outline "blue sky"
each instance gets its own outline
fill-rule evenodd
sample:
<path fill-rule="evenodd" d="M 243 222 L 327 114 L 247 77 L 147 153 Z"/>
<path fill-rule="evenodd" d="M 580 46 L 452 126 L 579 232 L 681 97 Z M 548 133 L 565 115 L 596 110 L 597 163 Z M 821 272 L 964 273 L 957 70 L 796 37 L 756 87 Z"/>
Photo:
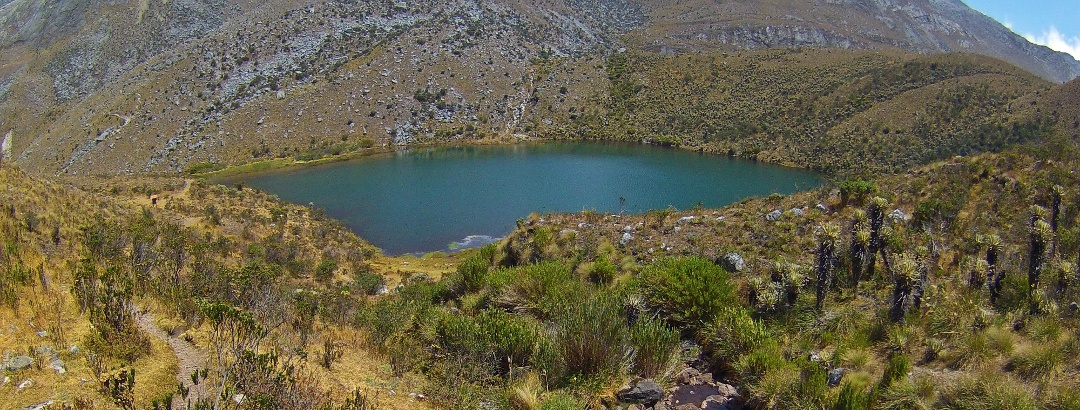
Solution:
<path fill-rule="evenodd" d="M 962 0 L 968 5 L 997 20 L 1034 43 L 1045 45 L 1055 50 L 1069 53 L 1080 61 L 1080 0 Z"/>

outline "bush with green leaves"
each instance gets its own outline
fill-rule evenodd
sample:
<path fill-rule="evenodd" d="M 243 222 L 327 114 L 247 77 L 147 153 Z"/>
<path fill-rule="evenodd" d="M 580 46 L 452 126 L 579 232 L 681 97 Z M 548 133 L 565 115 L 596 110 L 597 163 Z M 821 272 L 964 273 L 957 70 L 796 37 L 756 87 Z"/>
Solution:
<path fill-rule="evenodd" d="M 630 343 L 634 350 L 633 361 L 634 368 L 639 375 L 649 378 L 660 376 L 670 365 L 677 351 L 679 343 L 679 333 L 674 329 L 668 326 L 661 320 L 647 317 L 636 321 L 629 330 Z"/>
<path fill-rule="evenodd" d="M 844 205 L 848 204 L 851 199 L 853 199 L 860 204 L 864 201 L 867 196 L 877 193 L 878 189 L 877 185 L 872 181 L 866 180 L 859 178 L 848 179 L 837 184 L 841 195 L 841 200 Z"/>
<path fill-rule="evenodd" d="M 563 304 L 553 318 L 554 336 L 554 346 L 565 376 L 610 376 L 618 373 L 627 366 L 631 351 L 624 319 L 621 298 L 605 293 L 601 293 L 578 300 L 570 300 Z"/>
<path fill-rule="evenodd" d="M 575 276 L 569 264 L 557 262 L 544 262 L 538 264 L 521 266 L 514 268 L 503 268 L 491 273 L 487 281 L 491 296 L 496 305 L 509 311 L 530 313 L 540 319 L 547 319 L 563 306 L 587 292 L 586 284 L 579 278 Z"/>
<path fill-rule="evenodd" d="M 486 361 L 501 374 L 506 374 L 514 367 L 526 366 L 531 364 L 537 351 L 539 340 L 545 336 L 541 333 L 539 324 L 527 318 L 493 309 L 489 309 L 473 317 L 441 311 L 436 331 L 439 345 L 446 351 L 468 357 L 472 360 Z"/>
<path fill-rule="evenodd" d="M 314 272 L 316 280 L 320 282 L 327 282 L 332 278 L 335 271 L 337 270 L 338 264 L 336 260 L 332 258 L 323 258 L 315 268 Z"/>
<path fill-rule="evenodd" d="M 640 276 L 640 287 L 644 292 L 649 304 L 657 308 L 672 321 L 694 327 L 699 327 L 710 322 L 725 308 L 739 305 L 729 274 L 709 260 L 698 257 L 679 257 L 661 259 L 645 267 Z"/>
<path fill-rule="evenodd" d="M 762 366 L 746 361 L 746 356 L 755 352 L 763 354 L 761 358 L 771 362 L 780 356 L 775 354 L 779 347 L 764 324 L 752 318 L 746 309 L 736 306 L 730 306 L 721 310 L 712 322 L 703 330 L 706 347 L 711 351 L 715 363 L 727 368 L 743 366 L 744 370 L 739 373 L 749 373 L 745 370 L 757 369 L 765 372 L 769 366 Z"/>
<path fill-rule="evenodd" d="M 385 285 L 385 279 L 381 274 L 370 272 L 361 272 L 355 275 L 355 285 L 362 293 L 369 295 L 373 295 L 379 292 L 379 290 Z"/>

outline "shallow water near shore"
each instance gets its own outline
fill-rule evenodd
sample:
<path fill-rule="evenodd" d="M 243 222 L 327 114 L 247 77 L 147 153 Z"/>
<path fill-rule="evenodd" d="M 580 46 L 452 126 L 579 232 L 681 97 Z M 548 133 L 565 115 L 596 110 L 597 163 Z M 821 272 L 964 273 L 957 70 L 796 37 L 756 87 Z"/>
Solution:
<path fill-rule="evenodd" d="M 308 167 L 298 167 L 233 178 L 222 183 L 239 183 L 272 193 L 297 204 L 313 204 L 388 254 L 416 253 L 472 247 L 486 244 L 512 231 L 517 220 L 533 212 L 541 213 L 593 211 L 635 213 L 672 206 L 684 210 L 694 206 L 719 207 L 750 197 L 779 193 L 786 194 L 819 186 L 822 178 L 808 171 L 681 150 L 633 144 L 585 143 L 535 143 L 515 145 L 448 147 L 415 150 Z"/>

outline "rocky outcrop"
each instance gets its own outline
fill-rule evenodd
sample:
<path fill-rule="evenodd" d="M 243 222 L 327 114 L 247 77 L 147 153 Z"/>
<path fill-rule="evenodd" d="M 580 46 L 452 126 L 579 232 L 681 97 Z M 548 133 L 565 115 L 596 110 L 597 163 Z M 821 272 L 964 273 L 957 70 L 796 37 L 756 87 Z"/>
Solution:
<path fill-rule="evenodd" d="M 712 2 L 702 4 L 698 13 L 705 17 L 692 20 L 671 19 L 662 12 L 667 9 L 657 0 L 650 1 L 654 25 L 664 38 L 664 46 L 673 49 L 691 49 L 712 44 L 748 49 L 783 47 L 812 47 L 872 49 L 897 48 L 923 53 L 950 52 L 967 52 L 986 55 L 1002 59 L 1052 81 L 1065 82 L 1080 76 L 1080 63 L 1070 55 L 1031 43 L 994 20 L 956 0 L 809 0 L 794 2 Z"/>
<path fill-rule="evenodd" d="M 664 389 L 655 381 L 651 379 L 643 379 L 619 391 L 616 396 L 619 400 L 625 402 L 640 403 L 650 407 L 659 401 L 664 397 Z"/>

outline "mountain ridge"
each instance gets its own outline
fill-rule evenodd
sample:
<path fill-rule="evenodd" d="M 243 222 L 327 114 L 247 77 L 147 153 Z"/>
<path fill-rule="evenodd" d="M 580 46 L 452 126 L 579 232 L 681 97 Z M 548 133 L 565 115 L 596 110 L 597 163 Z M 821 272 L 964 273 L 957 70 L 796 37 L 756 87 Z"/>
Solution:
<path fill-rule="evenodd" d="M 673 4 L 640 0 L 563 1 L 349 2 L 274 1 L 267 3 L 228 0 L 153 2 L 102 1 L 87 4 L 62 2 L 54 7 L 28 0 L 13 0 L 0 7 L 0 47 L 8 57 L 0 66 L 0 132 L 13 131 L 12 157 L 30 171 L 56 174 L 87 173 L 124 174 L 184 171 L 200 163 L 237 164 L 275 157 L 299 157 L 362 145 L 399 146 L 422 142 L 450 142 L 517 134 L 545 137 L 553 122 L 604 107 L 596 102 L 610 99 L 607 59 L 623 50 L 660 55 L 733 53 L 752 60 L 754 50 L 790 48 L 867 51 L 873 53 L 914 52 L 911 57 L 958 49 L 1013 61 L 1034 52 L 1020 67 L 1055 80 L 1080 73 L 1080 62 L 1060 63 L 1065 55 L 1034 46 L 979 13 L 955 1 L 806 1 L 796 5 L 769 0 L 745 3 L 690 1 Z M 1005 40 L 1013 42 L 1014 54 L 989 53 Z M 755 119 L 738 117 L 730 126 Z"/>

